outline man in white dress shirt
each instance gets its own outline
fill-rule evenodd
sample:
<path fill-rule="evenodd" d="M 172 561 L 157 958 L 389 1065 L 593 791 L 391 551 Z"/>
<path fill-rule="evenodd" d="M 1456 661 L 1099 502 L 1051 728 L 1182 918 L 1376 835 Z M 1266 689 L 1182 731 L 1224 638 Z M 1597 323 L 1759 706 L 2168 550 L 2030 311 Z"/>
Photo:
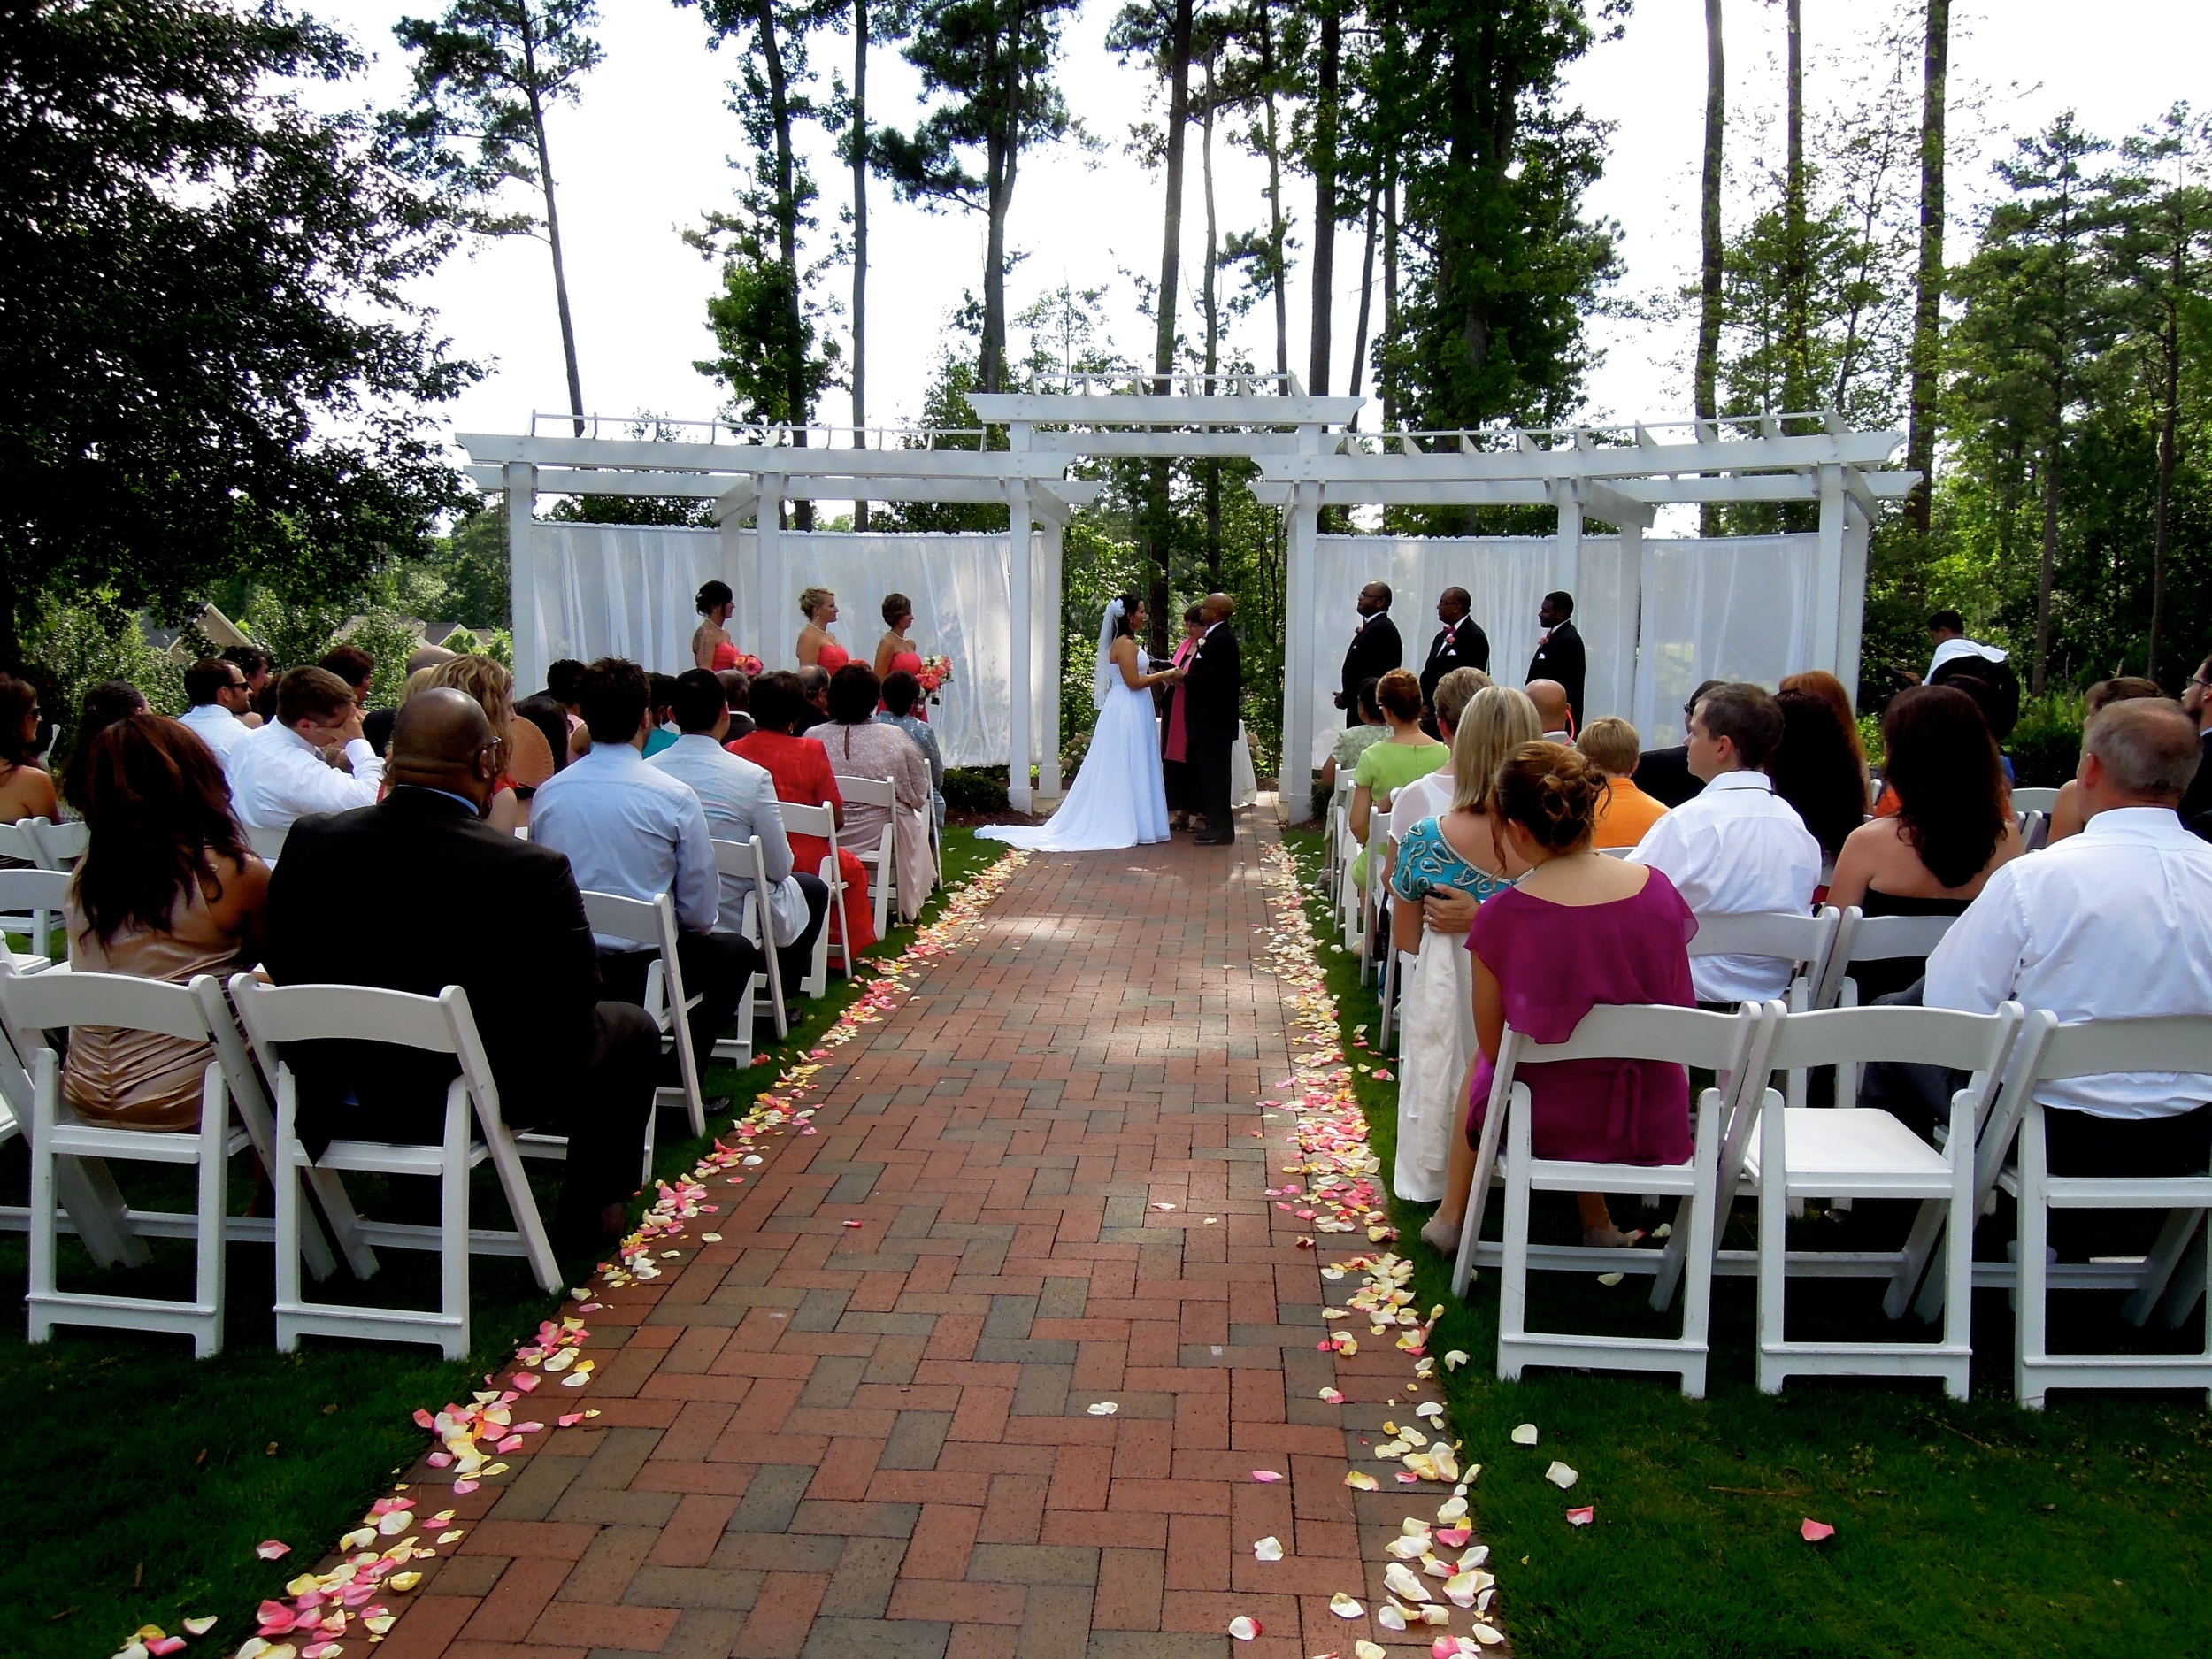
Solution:
<path fill-rule="evenodd" d="M 184 688 L 190 705 L 179 720 L 202 738 L 219 760 L 227 763 L 232 749 L 252 731 L 238 718 L 250 707 L 251 694 L 247 676 L 237 664 L 219 657 L 205 657 L 193 664 L 184 673 Z"/>
<path fill-rule="evenodd" d="M 532 804 L 531 840 L 565 855 L 579 887 L 649 902 L 668 893 L 679 924 L 678 957 L 687 995 L 699 999 L 689 1018 L 695 1056 L 703 1066 L 711 1058 L 711 1044 L 726 1031 L 759 960 L 756 946 L 735 933 L 717 933 L 720 884 L 703 808 L 689 786 L 646 763 L 641 751 L 651 727 L 649 677 L 638 664 L 604 657 L 588 666 L 578 680 L 578 699 L 593 747 L 538 787 Z M 599 938 L 602 978 L 610 995 L 641 1002 L 653 951 L 643 943 Z"/>
<path fill-rule="evenodd" d="M 2212 848 L 2185 830 L 2174 810 L 2200 764 L 2195 723 L 2164 699 L 2138 699 L 2110 704 L 2088 725 L 2076 782 L 2086 826 L 2081 833 L 2000 867 L 1928 960 L 1923 998 L 1927 1006 L 1990 1013 L 2007 999 L 2052 1011 L 2063 1022 L 2183 1015 L 2212 1018 Z M 2052 1170 L 2070 1176 L 2176 1175 L 2206 1171 L 2212 1134 L 2212 1077 L 2162 1073 L 2118 1073 L 2051 1083 L 2041 1088 Z"/>
<path fill-rule="evenodd" d="M 288 830 L 299 818 L 373 804 L 380 796 L 384 764 L 362 736 L 362 712 L 347 684 L 320 667 L 303 666 L 288 670 L 278 683 L 276 719 L 234 744 L 225 763 L 235 811 L 244 826 L 277 831 Z M 323 751 L 342 747 L 350 773 L 326 762 Z"/>
<path fill-rule="evenodd" d="M 828 887 L 817 874 L 796 872 L 772 778 L 765 769 L 723 749 L 732 721 L 721 680 L 710 671 L 694 669 L 676 677 L 672 711 L 680 736 L 648 763 L 688 786 L 698 797 L 713 838 L 741 843 L 759 837 L 767 886 L 766 905 L 787 1000 L 796 998 L 828 909 Z M 737 932 L 753 883 L 725 874 L 720 884 L 718 928 Z"/>
<path fill-rule="evenodd" d="M 1822 849 L 1793 808 L 1775 795 L 1763 767 L 1783 738 L 1784 717 L 1774 699 L 1757 685 L 1729 682 L 1709 689 L 1690 717 L 1687 746 L 1688 769 L 1706 784 L 1701 793 L 1659 818 L 1627 857 L 1663 871 L 1698 917 L 1780 912 L 1808 915 L 1822 872 Z M 1700 1002 L 1728 1003 L 1778 998 L 1787 991 L 1789 964 L 1770 956 L 1721 956 L 1692 958 L 1693 979 Z"/>

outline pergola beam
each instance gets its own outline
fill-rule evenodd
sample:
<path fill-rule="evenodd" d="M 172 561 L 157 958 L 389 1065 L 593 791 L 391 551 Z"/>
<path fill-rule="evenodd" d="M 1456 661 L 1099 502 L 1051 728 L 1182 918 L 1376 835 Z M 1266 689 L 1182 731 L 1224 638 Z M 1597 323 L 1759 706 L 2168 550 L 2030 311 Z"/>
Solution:
<path fill-rule="evenodd" d="M 967 401 L 980 419 L 992 425 L 1133 426 L 1339 426 L 1352 420 L 1367 401 L 1362 397 L 1263 395 L 1187 397 L 1145 393 L 1080 394 L 1004 393 L 969 395 Z"/>
<path fill-rule="evenodd" d="M 757 474 L 676 472 L 631 472 L 613 469 L 546 468 L 537 470 L 538 494 L 703 499 L 723 503 L 722 516 L 728 516 L 733 500 L 742 498 L 741 511 L 749 511 L 757 491 Z M 1005 503 L 1009 485 L 999 480 L 963 478 L 940 479 L 920 477 L 853 479 L 825 476 L 789 480 L 785 499 L 900 501 L 941 503 Z M 1072 508 L 1093 501 L 1103 486 L 1095 480 L 1042 480 L 1030 482 L 1031 504 L 1035 516 L 1064 524 Z M 489 492 L 504 488 L 504 467 L 472 465 L 465 469 L 471 480 Z"/>

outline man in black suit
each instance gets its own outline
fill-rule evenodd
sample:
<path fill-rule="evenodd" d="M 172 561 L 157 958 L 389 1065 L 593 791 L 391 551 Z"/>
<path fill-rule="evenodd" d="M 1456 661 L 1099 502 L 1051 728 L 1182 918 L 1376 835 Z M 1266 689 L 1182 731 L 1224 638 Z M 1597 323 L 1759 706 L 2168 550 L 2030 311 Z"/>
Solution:
<path fill-rule="evenodd" d="M 2212 841 L 2212 658 L 2208 658 L 2196 671 L 2182 696 L 2183 707 L 2199 724 L 2202 761 L 2177 810 L 2184 824 L 2202 839 Z"/>
<path fill-rule="evenodd" d="M 1188 664 L 1183 687 L 1186 709 L 1187 752 L 1198 801 L 1209 827 L 1194 840 L 1199 845 L 1227 845 L 1235 841 L 1230 774 L 1232 749 L 1238 733 L 1242 684 L 1240 644 L 1230 621 L 1234 602 L 1225 594 L 1215 593 L 1205 600 L 1201 618 L 1207 629 Z"/>
<path fill-rule="evenodd" d="M 1564 687 L 1578 732 L 1583 724 L 1586 667 L 1584 644 L 1571 620 L 1574 601 L 1565 591 L 1555 591 L 1546 595 L 1540 611 L 1540 625 L 1547 630 L 1532 658 L 1525 680 L 1549 679 Z"/>
<path fill-rule="evenodd" d="M 1705 783 L 1689 771 L 1687 744 L 1669 749 L 1643 751 L 1631 778 L 1638 788 L 1671 809 L 1699 795 Z M 1683 707 L 1686 726 L 1700 699 L 1724 681 L 1710 680 L 1700 683 Z"/>
<path fill-rule="evenodd" d="M 482 821 L 497 773 L 497 741 L 479 704 L 461 692 L 440 688 L 410 699 L 395 721 L 383 801 L 347 811 L 304 818 L 294 824 L 270 887 L 265 965 L 279 984 L 342 983 L 435 995 L 449 983 L 465 989 L 510 1126 L 563 1133 L 570 1141 L 554 1234 L 564 1247 L 595 1247 L 620 1234 L 625 1201 L 636 1188 L 660 1043 L 655 1024 L 640 1006 L 602 1000 L 596 953 L 578 888 L 564 856 L 495 830 Z M 301 1084 L 300 1135 L 312 1154 L 342 1135 L 435 1144 L 442 1132 L 445 1088 L 457 1070 L 451 1057 L 373 1044 L 303 1044 L 292 1057 Z M 456 945 L 448 931 L 465 917 L 483 918 L 476 939 Z"/>
<path fill-rule="evenodd" d="M 1434 637 L 1419 678 L 1425 704 L 1433 709 L 1436 684 L 1448 673 L 1461 666 L 1488 672 L 1490 648 L 1486 634 L 1471 618 L 1471 596 L 1463 587 L 1448 587 L 1438 598 L 1437 618 L 1444 626 Z"/>
<path fill-rule="evenodd" d="M 1387 583 L 1375 581 L 1364 586 L 1356 599 L 1356 608 L 1362 621 L 1344 657 L 1340 679 L 1340 689 L 1334 698 L 1335 706 L 1347 711 L 1347 726 L 1361 725 L 1356 689 L 1365 680 L 1377 679 L 1402 664 L 1403 656 L 1401 638 L 1388 612 L 1393 593 Z"/>

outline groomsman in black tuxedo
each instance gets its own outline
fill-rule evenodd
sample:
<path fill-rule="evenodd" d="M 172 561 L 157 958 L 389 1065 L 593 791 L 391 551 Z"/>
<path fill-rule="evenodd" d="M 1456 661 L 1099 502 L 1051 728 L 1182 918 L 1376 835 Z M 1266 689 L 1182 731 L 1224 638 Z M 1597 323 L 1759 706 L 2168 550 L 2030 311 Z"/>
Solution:
<path fill-rule="evenodd" d="M 1361 725 L 1357 697 L 1358 687 L 1367 680 L 1377 679 L 1402 664 L 1403 652 L 1400 634 L 1388 613 L 1393 594 L 1387 583 L 1376 581 L 1367 584 L 1359 593 L 1356 604 L 1361 622 L 1343 659 L 1340 692 L 1334 698 L 1335 706 L 1347 711 L 1347 726 Z"/>
<path fill-rule="evenodd" d="M 1586 666 L 1584 644 L 1571 619 L 1574 605 L 1573 596 L 1563 591 L 1555 591 L 1546 595 L 1540 611 L 1540 625 L 1547 630 L 1532 658 L 1525 680 L 1551 680 L 1564 687 L 1578 732 L 1582 726 Z"/>
<path fill-rule="evenodd" d="M 1235 602 L 1225 594 L 1216 593 L 1205 599 L 1200 618 L 1206 627 L 1197 650 L 1187 664 L 1183 689 L 1186 705 L 1187 753 L 1199 806 L 1208 828 L 1194 839 L 1198 845 L 1227 845 L 1236 841 L 1232 804 L 1231 753 L 1239 728 L 1241 687 L 1240 646 L 1229 619 Z"/>
<path fill-rule="evenodd" d="M 1471 618 L 1471 596 L 1465 588 L 1455 586 L 1444 589 L 1437 603 L 1437 618 L 1444 626 L 1434 637 L 1419 677 L 1424 703 L 1432 709 L 1436 685 L 1446 674 L 1463 666 L 1487 672 L 1491 650 L 1486 634 Z"/>

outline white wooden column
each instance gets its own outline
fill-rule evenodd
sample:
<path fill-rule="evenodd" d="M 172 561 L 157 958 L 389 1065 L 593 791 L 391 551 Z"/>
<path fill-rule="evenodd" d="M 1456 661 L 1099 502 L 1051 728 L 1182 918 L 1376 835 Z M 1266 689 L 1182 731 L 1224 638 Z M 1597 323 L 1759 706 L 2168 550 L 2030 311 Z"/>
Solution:
<path fill-rule="evenodd" d="M 1818 468 L 1819 512 L 1817 549 L 1815 562 L 1810 607 L 1810 639 L 1809 668 L 1839 672 L 1844 580 L 1845 495 L 1842 467 L 1830 463 Z"/>
<path fill-rule="evenodd" d="M 516 684 L 534 689 L 544 685 L 550 659 L 537 599 L 534 578 L 534 499 L 536 492 L 536 467 L 526 464 L 508 464 L 503 470 L 510 569 L 511 635 Z"/>
<path fill-rule="evenodd" d="M 1313 482 L 1296 483 L 1286 504 L 1286 566 L 1283 745 L 1278 783 L 1279 797 L 1293 824 L 1310 818 L 1314 769 L 1311 757 L 1315 732 L 1314 690 L 1317 681 L 1313 619 L 1317 517 L 1321 503 L 1321 486 Z"/>
<path fill-rule="evenodd" d="M 1064 608 L 1064 524 L 1056 518 L 1045 520 L 1041 527 L 1041 617 L 1044 621 L 1043 678 L 1047 688 L 1040 715 L 1041 747 L 1038 795 L 1041 800 L 1056 801 L 1063 794 L 1061 756 L 1063 741 L 1063 685 L 1062 618 Z"/>
<path fill-rule="evenodd" d="M 1841 607 L 1836 673 L 1855 703 L 1858 689 L 1870 526 L 1859 507 L 1847 498 L 1846 524 L 1843 539 Z"/>
<path fill-rule="evenodd" d="M 776 591 L 783 568 L 780 553 L 780 524 L 787 480 L 781 473 L 764 473 L 759 477 L 756 508 L 757 580 L 756 587 L 761 596 L 760 637 L 757 652 L 772 668 L 787 660 L 793 668 L 799 666 L 795 657 L 786 660 L 781 650 L 796 649 L 795 645 L 777 646 L 775 631 L 787 603 L 795 603 L 797 595 Z M 786 640 L 795 641 L 795 629 L 780 636 Z"/>
<path fill-rule="evenodd" d="M 1033 579 L 1031 541 L 1032 518 L 1027 480 L 1018 478 L 1008 480 L 1010 595 L 1009 601 L 1009 798 L 1010 809 L 1025 814 L 1033 810 L 1034 799 L 1029 772 L 1033 759 Z M 1028 449 L 1029 428 L 1025 422 L 1009 426 L 1010 449 L 1019 454 Z"/>
<path fill-rule="evenodd" d="M 1553 480 L 1548 488 L 1557 511 L 1554 587 L 1578 597 L 1579 561 L 1583 526 L 1583 508 L 1575 480 L 1563 479 Z"/>

